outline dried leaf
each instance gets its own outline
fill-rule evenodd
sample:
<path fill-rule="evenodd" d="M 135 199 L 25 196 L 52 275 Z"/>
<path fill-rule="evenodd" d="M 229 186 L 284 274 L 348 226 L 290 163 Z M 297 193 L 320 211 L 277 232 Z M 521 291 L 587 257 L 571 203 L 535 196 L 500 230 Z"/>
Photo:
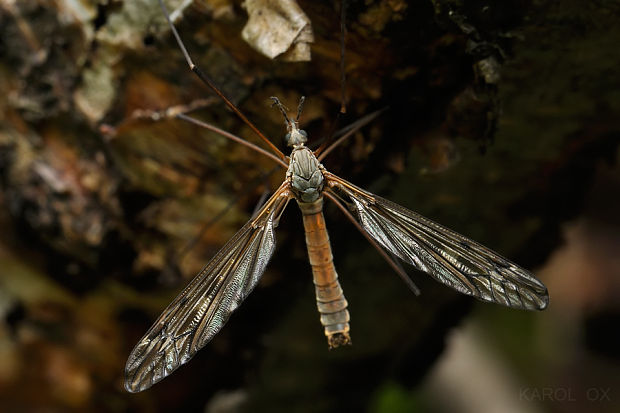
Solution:
<path fill-rule="evenodd" d="M 243 39 L 259 52 L 272 59 L 278 57 L 286 61 L 311 61 L 310 43 L 314 42 L 314 37 L 310 20 L 299 6 L 295 0 L 246 0 L 245 5 L 249 15 L 249 19 L 242 32 Z"/>

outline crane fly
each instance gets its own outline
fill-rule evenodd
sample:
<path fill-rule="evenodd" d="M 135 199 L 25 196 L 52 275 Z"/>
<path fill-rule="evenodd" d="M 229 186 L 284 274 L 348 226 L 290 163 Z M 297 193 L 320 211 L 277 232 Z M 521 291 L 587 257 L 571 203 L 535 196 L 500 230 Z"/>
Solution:
<path fill-rule="evenodd" d="M 125 368 L 125 388 L 131 393 L 147 389 L 186 363 L 217 334 L 232 314 L 258 283 L 275 249 L 275 230 L 282 214 L 290 200 L 294 199 L 301 210 L 309 259 L 312 271 L 320 320 L 330 348 L 351 344 L 347 305 L 333 261 L 331 248 L 323 213 L 323 202 L 326 197 L 335 203 L 372 243 L 459 292 L 486 302 L 492 302 L 519 309 L 542 310 L 548 305 L 548 290 L 533 274 L 482 245 L 403 207 L 369 192 L 327 171 L 321 162 L 332 147 L 319 154 L 306 147 L 307 133 L 298 126 L 304 98 L 300 101 L 296 119 L 289 118 L 283 105 L 274 97 L 274 104 L 282 111 L 287 127 L 286 142 L 292 151 L 287 158 L 225 97 L 213 83 L 192 61 L 160 0 L 172 31 L 192 71 L 222 98 L 226 104 L 264 140 L 269 143 L 272 153 L 217 128 L 182 114 L 175 116 L 201 125 L 269 156 L 286 169 L 285 180 L 254 216 L 223 247 L 164 311 L 131 352 Z M 389 255 L 383 252 L 383 256 L 397 269 Z"/>

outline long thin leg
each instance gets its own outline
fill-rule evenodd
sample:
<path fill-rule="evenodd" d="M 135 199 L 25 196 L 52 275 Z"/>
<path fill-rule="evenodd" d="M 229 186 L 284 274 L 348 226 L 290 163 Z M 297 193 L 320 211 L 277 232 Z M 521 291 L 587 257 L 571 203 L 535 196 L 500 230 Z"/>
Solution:
<path fill-rule="evenodd" d="M 346 83 L 345 60 L 345 51 L 346 29 L 346 0 L 341 0 L 340 6 L 341 10 L 340 19 L 340 27 L 341 31 L 340 38 L 340 63 L 341 85 L 341 104 L 340 113 L 346 113 Z"/>
<path fill-rule="evenodd" d="M 192 123 L 249 148 L 270 158 L 284 168 L 289 167 L 286 163 L 269 152 L 260 147 L 238 136 L 203 121 L 194 118 L 187 115 L 190 112 L 210 105 L 218 98 L 212 97 L 207 99 L 199 99 L 187 105 L 179 105 L 173 106 L 161 111 L 143 110 L 136 110 L 131 114 L 131 118 L 138 119 L 150 119 L 154 121 L 158 121 L 162 119 L 177 118 Z"/>
<path fill-rule="evenodd" d="M 341 0 L 340 5 L 340 74 L 341 96 L 341 106 L 328 131 L 329 131 L 326 137 L 315 152 L 316 157 L 331 143 L 334 136 L 334 133 L 339 123 L 341 116 L 346 113 L 346 83 L 345 60 L 346 14 L 346 0 Z"/>
<path fill-rule="evenodd" d="M 409 277 L 401 265 L 397 262 L 380 247 L 377 243 L 361 226 L 355 219 L 348 210 L 336 196 L 327 191 L 323 193 L 332 201 L 333 201 L 344 214 L 358 230 L 370 243 L 393 269 L 415 295 L 420 295 L 420 290 Z"/>
<path fill-rule="evenodd" d="M 315 156 L 316 154 L 318 160 L 322 161 L 328 154 L 345 140 L 351 136 L 360 129 L 368 124 L 375 119 L 386 110 L 385 108 L 369 114 L 363 117 L 347 127 L 351 129 L 348 131 L 324 150 L 324 144 L 315 151 Z"/>
<path fill-rule="evenodd" d="M 162 0 L 158 0 L 173 34 L 190 68 L 204 84 L 211 88 L 214 93 L 219 96 L 230 109 L 260 137 L 280 159 L 286 159 L 286 156 L 260 131 L 218 88 L 215 84 L 199 67 L 195 65 L 190 56 L 174 25 L 170 19 L 168 12 Z"/>
<path fill-rule="evenodd" d="M 191 117 L 186 115 L 182 113 L 178 113 L 176 117 L 184 120 L 209 130 L 218 134 L 226 138 L 250 148 L 255 151 L 264 155 L 268 157 L 286 169 L 289 165 L 281 159 L 277 157 L 271 153 L 262 148 L 255 145 L 240 137 L 230 133 L 213 125 L 207 123 Z"/>
<path fill-rule="evenodd" d="M 255 216 L 261 208 L 265 202 L 271 194 L 271 191 L 267 188 L 265 188 L 261 194 L 258 201 L 257 201 L 253 211 L 252 212 L 251 216 Z M 269 173 L 267 176 L 269 176 L 274 172 L 278 169 L 277 168 L 273 168 Z"/>
<path fill-rule="evenodd" d="M 197 243 L 203 236 L 211 226 L 212 226 L 218 221 L 229 211 L 231 207 L 237 203 L 255 187 L 259 182 L 267 180 L 278 168 L 276 167 L 262 174 L 244 187 L 234 198 L 230 200 L 228 204 L 219 212 L 203 225 L 196 235 L 177 253 L 173 261 L 176 262 L 180 262 L 190 250 L 194 248 Z M 253 218 L 259 209 L 263 206 L 265 200 L 262 195 L 252 215 Z"/>
<path fill-rule="evenodd" d="M 332 139 L 343 130 L 335 131 L 339 123 L 342 113 L 338 112 L 331 123 L 326 136 L 320 139 L 317 143 L 320 142 L 320 146 L 314 151 L 316 157 L 334 140 Z"/>
<path fill-rule="evenodd" d="M 137 109 L 131 112 L 130 118 L 137 119 L 150 119 L 154 121 L 158 121 L 162 119 L 172 118 L 176 117 L 180 114 L 186 114 L 212 105 L 219 102 L 219 97 L 212 96 L 205 99 L 198 99 L 193 101 L 188 104 L 177 105 L 171 106 L 163 110 Z"/>

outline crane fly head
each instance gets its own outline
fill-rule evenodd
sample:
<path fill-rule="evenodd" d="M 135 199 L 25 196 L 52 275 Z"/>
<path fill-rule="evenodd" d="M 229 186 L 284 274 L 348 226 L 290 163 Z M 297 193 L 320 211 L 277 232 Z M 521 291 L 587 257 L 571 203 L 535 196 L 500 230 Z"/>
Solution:
<path fill-rule="evenodd" d="M 288 131 L 285 136 L 285 140 L 287 144 L 287 146 L 292 147 L 303 144 L 307 141 L 307 135 L 306 131 L 299 129 L 296 121 L 290 121 L 287 125 Z"/>
<path fill-rule="evenodd" d="M 287 126 L 287 134 L 285 135 L 285 139 L 287 146 L 292 147 L 302 145 L 307 142 L 307 132 L 298 128 L 298 121 L 301 114 L 305 97 L 302 96 L 298 108 L 296 119 L 290 119 L 287 114 L 287 108 L 281 103 L 277 97 L 270 97 L 274 102 L 272 106 L 277 106 L 284 118 Z"/>

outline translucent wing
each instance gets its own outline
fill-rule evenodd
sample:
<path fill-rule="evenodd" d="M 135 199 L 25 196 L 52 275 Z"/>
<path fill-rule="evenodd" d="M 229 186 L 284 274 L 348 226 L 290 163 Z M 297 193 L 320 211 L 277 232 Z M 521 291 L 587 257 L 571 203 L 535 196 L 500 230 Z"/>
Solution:
<path fill-rule="evenodd" d="M 170 374 L 180 366 L 188 361 L 223 327 L 230 315 L 254 288 L 263 273 L 275 247 L 274 229 L 277 225 L 277 220 L 290 197 L 288 189 L 288 182 L 285 182 L 267 202 L 254 218 L 245 224 L 162 313 L 159 318 L 131 352 L 125 368 L 125 389 L 130 392 L 138 392 L 146 389 Z"/>
<path fill-rule="evenodd" d="M 350 206 L 356 213 L 362 227 L 371 236 L 385 249 L 441 282 L 462 293 L 473 296 L 483 301 L 494 302 L 510 307 L 532 310 L 543 310 L 548 304 L 547 289 L 533 274 L 480 244 L 403 207 L 357 187 L 350 183 L 330 173 L 325 173 L 332 194 L 348 196 Z"/>

